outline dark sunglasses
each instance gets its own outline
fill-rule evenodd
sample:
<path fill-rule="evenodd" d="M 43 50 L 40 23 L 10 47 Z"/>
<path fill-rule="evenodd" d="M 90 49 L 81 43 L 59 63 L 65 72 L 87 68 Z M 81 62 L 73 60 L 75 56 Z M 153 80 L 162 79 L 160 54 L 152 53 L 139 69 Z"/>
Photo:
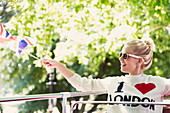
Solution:
<path fill-rule="evenodd" d="M 119 55 L 119 57 L 123 57 L 123 59 L 128 59 L 129 55 L 131 57 L 137 58 L 141 58 L 144 59 L 142 57 L 131 54 L 125 53 L 120 52 Z"/>

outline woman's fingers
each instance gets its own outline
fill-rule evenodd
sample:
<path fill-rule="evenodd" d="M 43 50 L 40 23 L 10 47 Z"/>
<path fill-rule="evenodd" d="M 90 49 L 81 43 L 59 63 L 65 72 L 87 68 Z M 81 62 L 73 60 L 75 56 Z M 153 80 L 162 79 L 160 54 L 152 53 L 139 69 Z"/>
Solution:
<path fill-rule="evenodd" d="M 53 67 L 55 63 L 54 60 L 50 59 L 43 59 L 42 61 L 44 65 L 49 67 Z"/>
<path fill-rule="evenodd" d="M 42 63 L 49 64 L 50 62 L 50 60 L 46 59 L 41 60 L 44 62 Z"/>
<path fill-rule="evenodd" d="M 42 60 L 43 64 L 48 66 L 50 63 L 48 60 L 49 59 L 44 59 Z"/>

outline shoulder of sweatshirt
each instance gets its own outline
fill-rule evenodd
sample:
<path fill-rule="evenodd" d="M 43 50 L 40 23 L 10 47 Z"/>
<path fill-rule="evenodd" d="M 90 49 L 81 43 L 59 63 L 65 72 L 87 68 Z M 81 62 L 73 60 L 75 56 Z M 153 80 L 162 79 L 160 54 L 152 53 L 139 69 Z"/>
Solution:
<path fill-rule="evenodd" d="M 163 85 L 167 84 L 166 85 L 169 84 L 170 84 L 170 79 L 165 78 L 163 77 L 150 75 L 147 75 L 145 76 L 149 76 L 149 80 L 155 82 L 159 82 L 161 84 L 165 84 Z"/>
<path fill-rule="evenodd" d="M 164 81 L 165 80 L 169 81 L 170 79 L 165 78 L 160 76 L 146 75 L 145 76 L 145 77 L 149 77 L 149 79 L 154 80 L 158 81 L 157 80 L 159 81 L 162 80 Z M 127 76 L 122 75 L 121 76 L 117 76 L 107 77 L 103 79 L 123 79 Z"/>
<path fill-rule="evenodd" d="M 149 76 L 151 79 L 160 80 L 170 80 L 170 79 L 169 79 L 159 76 L 147 75 L 145 76 Z"/>
<path fill-rule="evenodd" d="M 113 81 L 117 80 L 121 80 L 125 78 L 125 76 L 123 75 L 119 76 L 106 77 L 105 76 L 104 80 L 108 81 L 106 80 L 111 81 L 115 80 Z"/>

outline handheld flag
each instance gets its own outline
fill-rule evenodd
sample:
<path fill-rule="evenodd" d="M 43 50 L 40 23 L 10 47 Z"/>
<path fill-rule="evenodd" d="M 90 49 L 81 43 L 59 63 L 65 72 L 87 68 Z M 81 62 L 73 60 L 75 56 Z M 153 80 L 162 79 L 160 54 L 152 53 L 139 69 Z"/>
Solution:
<path fill-rule="evenodd" d="M 4 27 L 1 22 L 0 25 L 0 34 L 1 42 L 7 42 L 12 40 L 16 40 L 17 39 L 10 34 L 9 33 Z"/>
<path fill-rule="evenodd" d="M 6 45 L 12 50 L 19 54 L 21 54 L 22 51 L 25 50 L 26 47 L 29 46 L 33 46 L 35 44 L 35 40 L 31 39 L 30 37 L 24 36 L 13 36 L 6 30 L 2 24 L 1 22 L 0 25 L 0 43 L 2 43 Z M 33 56 L 34 55 L 29 54 L 32 58 Z M 34 58 L 38 59 L 38 58 L 34 56 L 35 57 Z"/>
<path fill-rule="evenodd" d="M 30 37 L 22 36 L 16 39 L 20 40 L 18 42 L 18 46 L 17 50 L 18 48 L 17 52 L 20 54 L 23 50 L 25 48 L 28 46 L 33 46 L 34 44 L 33 43 L 33 39 L 32 41 Z M 35 42 L 35 41 L 34 40 L 34 42 Z"/>

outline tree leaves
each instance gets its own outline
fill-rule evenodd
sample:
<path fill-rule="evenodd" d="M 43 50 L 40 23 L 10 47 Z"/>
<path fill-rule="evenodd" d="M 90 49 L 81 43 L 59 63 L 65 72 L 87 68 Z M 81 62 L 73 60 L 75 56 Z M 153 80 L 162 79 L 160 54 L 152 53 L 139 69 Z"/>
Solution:
<path fill-rule="evenodd" d="M 150 69 L 145 72 L 148 74 L 163 76 L 169 78 L 169 57 L 170 44 L 169 31 L 168 31 L 170 20 L 168 14 L 168 1 L 164 0 L 157 1 L 147 0 L 149 1 L 141 0 L 122 0 L 118 1 L 106 0 L 89 0 L 85 1 L 81 0 L 64 0 L 66 1 L 43 0 L 31 1 L 23 0 L 19 2 L 9 2 L 10 6 L 14 9 L 15 14 L 5 25 L 9 32 L 14 35 L 24 35 L 29 36 L 38 40 L 38 42 L 34 50 L 33 54 L 39 58 L 50 57 L 62 62 L 68 66 L 72 70 L 82 76 L 98 78 L 103 78 L 109 76 L 118 76 L 123 74 L 120 70 L 120 63 L 118 57 L 118 53 L 121 49 L 123 45 L 127 40 L 146 37 L 150 37 L 154 40 L 156 47 L 154 54 L 153 64 Z M 1 50 L 1 59 L 3 59 L 1 65 L 1 73 L 7 76 L 2 79 L 6 79 L 9 77 L 8 81 L 16 85 L 12 88 L 16 89 L 16 93 L 25 93 L 22 91 L 26 91 L 32 94 L 40 92 L 42 87 L 43 87 L 44 92 L 48 92 L 48 87 L 43 86 L 43 84 L 47 78 L 46 72 L 44 67 L 36 67 L 33 60 L 30 56 L 28 61 L 25 56 L 19 58 L 5 50 Z M 55 92 L 66 91 L 76 91 L 71 87 L 68 84 L 58 73 L 58 83 L 56 86 Z M 62 89 L 57 90 L 57 87 L 62 87 Z"/>

